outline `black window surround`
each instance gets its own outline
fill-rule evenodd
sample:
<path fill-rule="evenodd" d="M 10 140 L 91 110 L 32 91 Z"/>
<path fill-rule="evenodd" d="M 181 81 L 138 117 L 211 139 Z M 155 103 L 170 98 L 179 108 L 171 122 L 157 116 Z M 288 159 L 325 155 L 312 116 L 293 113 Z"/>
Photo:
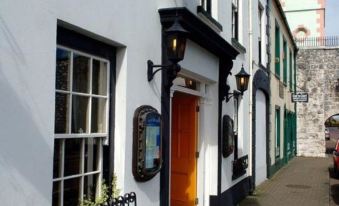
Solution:
<path fill-rule="evenodd" d="M 246 49 L 237 39 L 233 38 L 230 40 L 232 41 L 232 45 L 236 48 L 239 53 L 244 53 L 242 54 L 246 53 Z"/>
<path fill-rule="evenodd" d="M 201 0 L 201 6 L 206 12 L 207 13 L 210 15 L 211 15 L 212 0 Z"/>
<path fill-rule="evenodd" d="M 237 41 L 239 38 L 239 0 L 232 0 L 232 38 L 236 39 Z"/>
<path fill-rule="evenodd" d="M 108 139 L 109 144 L 103 148 L 103 177 L 109 182 L 113 179 L 114 163 L 114 131 L 115 101 L 115 82 L 116 72 L 115 68 L 116 62 L 116 48 L 112 46 L 97 40 L 84 35 L 78 32 L 83 30 L 70 25 L 64 22 L 60 22 L 63 26 L 57 26 L 57 38 L 56 40 L 57 44 L 63 46 L 80 51 L 106 59 L 110 61 L 110 86 L 109 119 L 108 125 L 109 125 L 108 131 L 109 141 Z"/>
<path fill-rule="evenodd" d="M 221 31 L 223 30 L 223 28 L 221 24 L 215 19 L 212 17 L 211 12 L 209 7 L 207 7 L 207 9 L 204 8 L 204 6 L 198 6 L 197 9 L 197 13 L 200 14 L 201 14 L 209 20 L 207 21 L 209 21 Z M 209 11 L 208 9 L 209 8 Z"/>

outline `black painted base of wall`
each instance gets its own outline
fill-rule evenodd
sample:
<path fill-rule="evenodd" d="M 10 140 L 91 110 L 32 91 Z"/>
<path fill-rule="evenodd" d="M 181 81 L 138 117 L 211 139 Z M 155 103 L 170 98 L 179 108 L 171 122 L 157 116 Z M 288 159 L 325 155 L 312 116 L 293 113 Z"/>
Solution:
<path fill-rule="evenodd" d="M 235 206 L 248 195 L 249 195 L 250 189 L 250 179 L 251 178 L 247 177 L 246 178 L 242 180 L 238 183 L 229 189 L 225 191 L 218 196 L 210 196 L 210 206 L 226 206 L 224 205 L 231 206 Z"/>

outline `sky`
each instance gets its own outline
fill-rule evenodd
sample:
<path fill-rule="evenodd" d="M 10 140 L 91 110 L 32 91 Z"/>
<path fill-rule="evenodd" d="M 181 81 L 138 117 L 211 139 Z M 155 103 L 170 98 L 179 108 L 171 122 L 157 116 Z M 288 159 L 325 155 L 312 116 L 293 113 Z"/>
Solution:
<path fill-rule="evenodd" d="M 325 24 L 325 30 L 326 36 L 339 36 L 339 0 L 326 0 L 326 8 L 325 13 L 326 11 Z"/>

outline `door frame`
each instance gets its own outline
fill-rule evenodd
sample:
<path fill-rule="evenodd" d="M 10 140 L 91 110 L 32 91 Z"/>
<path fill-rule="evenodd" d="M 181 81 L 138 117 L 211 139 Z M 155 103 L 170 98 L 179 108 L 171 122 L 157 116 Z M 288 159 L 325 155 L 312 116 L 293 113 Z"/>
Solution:
<path fill-rule="evenodd" d="M 169 119 L 170 127 L 170 132 L 169 136 L 171 137 L 172 135 L 172 107 L 173 103 L 172 98 L 173 100 L 174 93 L 179 92 L 188 95 L 195 96 L 197 99 L 197 104 L 200 108 L 201 104 L 200 104 L 203 99 L 204 99 L 205 95 L 205 91 L 198 91 L 182 87 L 175 85 L 174 84 L 171 88 L 170 99 L 170 116 L 169 114 L 170 120 Z M 199 189 L 203 189 L 198 185 L 204 184 L 204 179 L 203 177 L 200 183 L 199 179 L 201 178 L 198 178 L 201 173 L 199 171 L 199 158 L 197 158 L 196 161 L 196 195 L 198 199 L 202 199 L 203 198 L 199 196 Z M 200 124 L 202 120 L 201 121 L 201 116 L 198 112 L 197 117 L 197 121 L 196 142 L 196 151 L 200 152 L 198 148 L 201 142 L 201 129 Z M 169 181 L 170 180 L 171 180 L 171 157 L 172 138 L 170 138 L 169 139 Z M 171 187 L 171 181 L 169 182 L 168 186 L 169 194 L 169 206 L 171 203 L 171 193 L 170 195 Z M 201 88 L 203 88 L 205 84 L 205 83 L 202 82 L 197 80 L 200 84 Z M 194 79 L 195 78 L 189 77 L 190 78 Z M 184 76 L 187 77 L 187 75 Z"/>

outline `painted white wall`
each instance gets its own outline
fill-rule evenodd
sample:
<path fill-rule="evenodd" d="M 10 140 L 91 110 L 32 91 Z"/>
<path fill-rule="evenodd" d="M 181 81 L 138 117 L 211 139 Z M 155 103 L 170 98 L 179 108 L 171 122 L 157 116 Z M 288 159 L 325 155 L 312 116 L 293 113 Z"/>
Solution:
<path fill-rule="evenodd" d="M 217 174 L 218 162 L 216 161 L 218 158 L 218 118 L 217 120 L 218 112 L 218 87 L 219 59 L 215 56 L 192 41 L 188 41 L 184 59 L 180 64 L 182 68 L 181 74 L 188 77 L 195 79 L 201 83 L 200 92 L 205 95 L 200 100 L 198 147 L 197 149 L 200 153 L 200 157 L 198 158 L 197 183 L 197 190 L 199 201 L 201 205 L 209 205 L 209 195 L 217 195 Z"/>
<path fill-rule="evenodd" d="M 2 96 L 0 103 L 0 180 L 1 184 L 0 197 L 2 205 L 34 205 L 41 206 L 50 205 L 52 190 L 52 174 L 54 118 L 55 55 L 56 21 L 54 10 L 50 5 L 55 4 L 53 0 L 44 1 L 34 0 L 27 2 L 12 0 L 1 1 L 0 12 L 0 90 Z"/>
<path fill-rule="evenodd" d="M 2 0 L 0 8 L 0 38 L 4 40 L 0 42 L 0 91 L 5 97 L 0 102 L 0 181 L 3 186 L 0 191 L 1 205 L 28 205 L 41 206 L 50 205 L 52 198 L 52 185 L 54 138 L 55 70 L 55 58 L 57 23 L 63 21 L 92 37 L 117 47 L 115 121 L 115 170 L 118 180 L 118 185 L 122 193 L 133 191 L 137 193 L 138 202 L 148 206 L 159 205 L 160 180 L 158 175 L 146 183 L 139 183 L 134 180 L 132 173 L 132 149 L 133 115 L 136 108 L 142 105 L 151 105 L 160 111 L 160 73 L 156 74 L 155 79 L 149 83 L 146 76 L 146 62 L 149 58 L 157 64 L 161 62 L 161 26 L 158 12 L 158 8 L 185 6 L 194 14 L 199 1 L 180 0 L 176 1 L 168 0 L 130 1 L 118 0 L 114 1 L 106 0 L 99 1 L 81 0 L 70 1 L 66 0 L 33 0 L 26 2 L 15 0 Z M 209 195 L 217 195 L 217 161 L 218 153 L 217 140 L 218 134 L 217 112 L 218 78 L 219 60 L 215 57 L 189 40 L 185 59 L 181 64 L 184 70 L 207 82 L 206 95 L 202 105 L 203 124 L 201 130 L 202 148 L 204 152 L 203 172 L 204 203 L 209 206 Z M 250 133 L 247 129 L 250 123 L 248 117 L 249 107 L 248 102 L 249 94 L 245 93 L 239 111 L 239 126 L 242 136 L 239 146 L 243 155 L 248 154 Z M 213 15 L 218 19 L 224 29 L 220 34 L 230 42 L 231 2 L 219 1 Z M 231 180 L 232 158 L 222 159 L 222 192 L 238 182 Z M 243 11 L 241 44 L 248 49 L 248 0 L 244 0 L 242 4 Z M 240 55 L 234 63 L 233 74 L 237 73 L 243 63 L 245 68 L 249 68 L 247 53 Z M 233 103 L 223 105 L 224 109 L 223 113 L 232 115 Z M 232 90 L 236 87 L 233 75 L 228 80 Z"/>
<path fill-rule="evenodd" d="M 255 167 L 256 173 L 255 184 L 258 185 L 264 181 L 265 179 L 266 181 L 267 173 L 266 152 L 266 114 L 266 99 L 265 95 L 262 90 L 257 90 L 256 95 L 256 123 L 255 127 L 256 133 L 256 143 L 255 141 L 256 153 L 255 161 L 256 163 Z"/>
<path fill-rule="evenodd" d="M 215 56 L 197 44 L 189 40 L 188 39 L 184 59 L 180 64 L 185 72 L 188 73 L 192 73 L 189 75 L 197 79 L 203 79 L 208 82 L 217 82 L 218 80 L 219 64 L 219 59 Z"/>

